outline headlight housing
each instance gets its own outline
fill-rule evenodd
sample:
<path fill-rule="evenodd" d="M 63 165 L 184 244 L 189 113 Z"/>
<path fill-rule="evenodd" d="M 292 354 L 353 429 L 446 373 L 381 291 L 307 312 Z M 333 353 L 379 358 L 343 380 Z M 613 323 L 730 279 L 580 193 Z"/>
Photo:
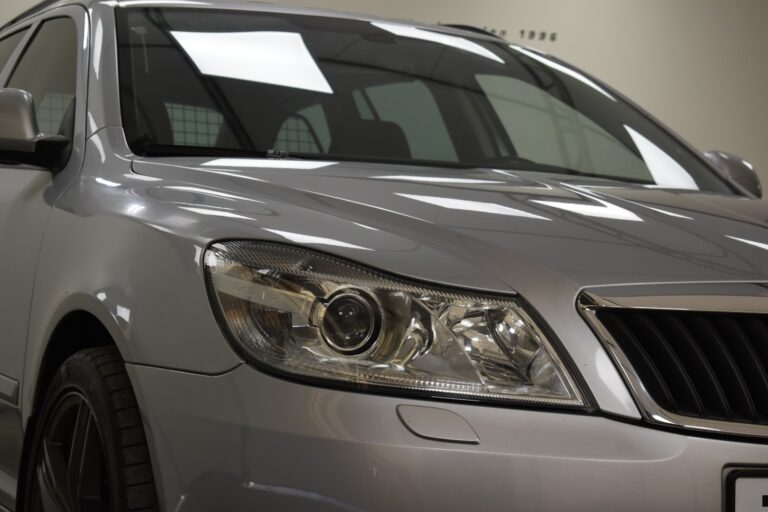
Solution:
<path fill-rule="evenodd" d="M 258 367 L 289 377 L 368 390 L 493 402 L 524 403 L 572 407 L 585 406 L 584 399 L 550 339 L 517 298 L 441 288 L 400 279 L 336 257 L 283 244 L 237 241 L 214 244 L 205 254 L 206 278 L 215 311 L 237 350 Z"/>

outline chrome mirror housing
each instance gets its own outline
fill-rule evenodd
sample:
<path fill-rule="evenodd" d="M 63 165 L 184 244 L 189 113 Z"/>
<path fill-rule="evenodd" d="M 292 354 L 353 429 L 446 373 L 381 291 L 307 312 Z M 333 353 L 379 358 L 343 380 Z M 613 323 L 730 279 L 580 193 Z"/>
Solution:
<path fill-rule="evenodd" d="M 705 156 L 726 178 L 740 186 L 754 196 L 758 198 L 762 197 L 762 188 L 757 174 L 752 164 L 742 158 L 726 152 L 713 150 L 705 153 Z"/>
<path fill-rule="evenodd" d="M 10 164 L 26 164 L 41 167 L 55 171 L 61 169 L 65 160 L 70 144 L 69 138 L 59 135 L 46 135 L 39 132 L 33 98 L 29 93 L 19 89 L 0 89 L 0 162 Z"/>

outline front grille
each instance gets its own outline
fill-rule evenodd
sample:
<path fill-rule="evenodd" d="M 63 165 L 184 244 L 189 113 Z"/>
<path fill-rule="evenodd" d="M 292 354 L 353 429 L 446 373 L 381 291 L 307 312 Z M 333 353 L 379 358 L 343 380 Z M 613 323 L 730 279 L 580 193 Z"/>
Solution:
<path fill-rule="evenodd" d="M 768 315 L 732 313 L 706 313 L 682 311 L 619 309 L 597 309 L 596 316 L 621 349 L 648 393 L 657 405 L 669 412 L 680 415 L 711 420 L 768 425 Z"/>

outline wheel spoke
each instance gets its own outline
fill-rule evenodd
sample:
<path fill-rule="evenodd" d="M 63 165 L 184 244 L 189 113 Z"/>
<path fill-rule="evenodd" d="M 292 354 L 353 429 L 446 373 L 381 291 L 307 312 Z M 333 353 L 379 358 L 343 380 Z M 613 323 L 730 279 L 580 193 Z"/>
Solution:
<path fill-rule="evenodd" d="M 60 445 L 47 439 L 43 439 L 41 459 L 37 471 L 37 477 L 42 509 L 46 512 L 75 512 L 71 505 L 71 498 L 66 493 L 66 463 Z"/>
<path fill-rule="evenodd" d="M 79 508 L 79 500 L 89 437 L 89 433 L 92 423 L 92 415 L 88 405 L 85 401 L 81 400 L 77 406 L 77 412 L 72 433 L 67 472 L 67 482 L 70 495 L 72 499 L 72 503 Z"/>
<path fill-rule="evenodd" d="M 39 506 L 39 509 L 45 512 L 63 512 L 64 510 L 60 505 L 58 498 L 56 497 L 53 489 L 50 483 L 45 480 L 40 467 L 38 470 L 36 490 L 36 502 Z M 34 510 L 38 510 L 38 508 L 33 507 Z"/>
<path fill-rule="evenodd" d="M 35 468 L 35 478 L 33 490 L 35 495 L 30 504 L 29 512 L 107 512 L 111 511 L 104 454 L 98 427 L 90 405 L 84 397 L 75 391 L 61 398 L 46 423 Z"/>
<path fill-rule="evenodd" d="M 104 503 L 103 488 L 104 467 L 101 441 L 94 417 L 89 405 L 83 400 L 79 406 L 77 416 L 73 430 L 70 457 L 68 463 L 68 481 L 73 504 L 79 512 L 108 510 L 108 506 Z"/>

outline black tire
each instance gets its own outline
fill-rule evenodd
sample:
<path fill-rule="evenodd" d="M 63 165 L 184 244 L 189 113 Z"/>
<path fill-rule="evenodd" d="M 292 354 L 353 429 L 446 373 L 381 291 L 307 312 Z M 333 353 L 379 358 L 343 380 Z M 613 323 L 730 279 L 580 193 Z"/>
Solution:
<path fill-rule="evenodd" d="M 78 512 L 82 511 L 145 512 L 158 511 L 157 496 L 145 433 L 134 393 L 120 355 L 114 347 L 99 347 L 78 352 L 67 360 L 57 372 L 50 385 L 38 415 L 25 479 L 24 496 L 21 506 L 25 512 Z"/>

